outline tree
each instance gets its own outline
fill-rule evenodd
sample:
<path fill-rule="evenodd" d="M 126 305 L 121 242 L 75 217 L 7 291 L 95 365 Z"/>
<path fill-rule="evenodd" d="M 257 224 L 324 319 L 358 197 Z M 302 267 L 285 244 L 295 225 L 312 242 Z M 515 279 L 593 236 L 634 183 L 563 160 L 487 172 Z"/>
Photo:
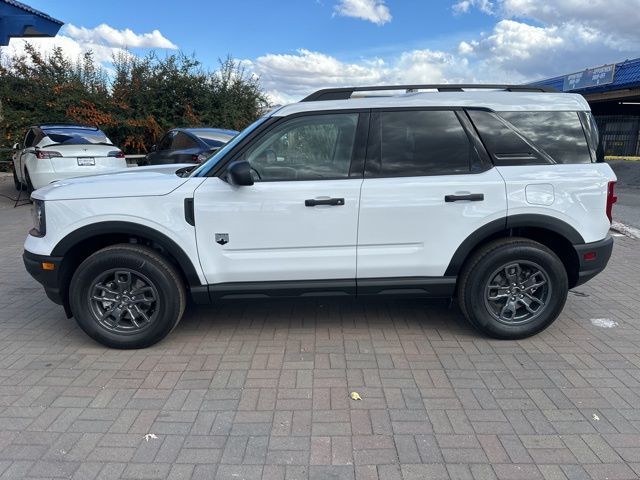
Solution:
<path fill-rule="evenodd" d="M 40 123 L 61 122 L 74 122 L 99 126 L 119 146 L 127 153 L 146 153 L 167 129 L 176 127 L 201 126 L 242 129 L 260 116 L 268 104 L 257 77 L 247 74 L 241 64 L 229 56 L 220 62 L 218 70 L 207 71 L 196 58 L 179 53 L 160 58 L 153 52 L 141 58 L 127 52 L 119 53 L 112 59 L 113 71 L 109 72 L 88 52 L 76 60 L 68 58 L 60 48 L 56 48 L 48 55 L 44 55 L 31 45 L 26 43 L 25 53 L 11 56 L 0 56 L 0 102 L 3 114 L 0 118 L 0 147 L 9 147 L 20 140 L 29 126 Z"/>

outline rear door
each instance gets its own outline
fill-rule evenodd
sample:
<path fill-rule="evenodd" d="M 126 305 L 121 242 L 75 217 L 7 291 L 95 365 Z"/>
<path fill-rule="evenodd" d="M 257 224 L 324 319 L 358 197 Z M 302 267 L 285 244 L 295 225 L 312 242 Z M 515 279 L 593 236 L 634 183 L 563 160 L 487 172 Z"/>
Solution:
<path fill-rule="evenodd" d="M 362 188 L 358 238 L 358 293 L 371 293 L 386 290 L 389 284 L 394 284 L 396 288 L 421 288 L 432 279 L 444 276 L 455 251 L 466 238 L 479 228 L 492 221 L 505 218 L 506 212 L 505 186 L 502 177 L 491 164 L 464 111 L 421 109 L 374 111 L 372 115 L 364 182 Z"/>
<path fill-rule="evenodd" d="M 281 120 L 260 136 L 231 160 L 248 160 L 254 173 L 255 185 L 235 187 L 220 177 L 208 177 L 197 190 L 194 197 L 196 231 L 200 261 L 208 282 L 215 285 L 211 291 L 245 290 L 252 286 L 260 288 L 278 287 L 274 282 L 295 281 L 286 288 L 316 287 L 325 290 L 353 291 L 355 287 L 357 230 L 362 171 L 368 114 L 356 112 L 332 113 L 313 112 Z"/>

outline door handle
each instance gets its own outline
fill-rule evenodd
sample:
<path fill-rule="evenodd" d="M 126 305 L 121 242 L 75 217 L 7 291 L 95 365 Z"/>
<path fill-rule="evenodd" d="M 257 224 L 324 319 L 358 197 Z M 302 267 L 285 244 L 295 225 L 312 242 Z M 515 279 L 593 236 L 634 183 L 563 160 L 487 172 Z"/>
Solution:
<path fill-rule="evenodd" d="M 465 201 L 484 201 L 484 194 L 480 193 L 476 193 L 474 194 L 451 195 L 445 195 L 444 200 L 446 202 Z"/>
<path fill-rule="evenodd" d="M 324 198 L 322 199 L 309 199 L 305 200 L 305 207 L 313 207 L 321 205 L 340 206 L 345 204 L 345 198 Z"/>

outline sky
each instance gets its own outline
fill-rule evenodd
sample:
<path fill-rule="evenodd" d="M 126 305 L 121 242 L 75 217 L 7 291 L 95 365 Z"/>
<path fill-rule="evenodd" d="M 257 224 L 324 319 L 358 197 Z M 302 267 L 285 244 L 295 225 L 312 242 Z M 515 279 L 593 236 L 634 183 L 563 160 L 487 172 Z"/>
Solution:
<path fill-rule="evenodd" d="M 219 59 L 230 55 L 242 62 L 247 72 L 260 77 L 261 85 L 275 104 L 293 102 L 320 88 L 354 85 L 481 82 L 518 83 L 559 75 L 640 56 L 639 0 L 237 0 L 233 2 L 184 0 L 180 2 L 151 0 L 110 0 L 106 2 L 88 2 L 84 0 L 22 0 L 27 4 L 65 22 L 56 38 L 30 40 L 45 52 L 59 44 L 71 57 L 78 57 L 88 49 L 108 68 L 112 54 L 124 49 L 136 55 L 143 55 L 154 49 L 160 56 L 180 51 L 196 57 L 207 68 L 216 69 Z M 24 41 L 14 38 L 6 49 L 20 52 Z"/>

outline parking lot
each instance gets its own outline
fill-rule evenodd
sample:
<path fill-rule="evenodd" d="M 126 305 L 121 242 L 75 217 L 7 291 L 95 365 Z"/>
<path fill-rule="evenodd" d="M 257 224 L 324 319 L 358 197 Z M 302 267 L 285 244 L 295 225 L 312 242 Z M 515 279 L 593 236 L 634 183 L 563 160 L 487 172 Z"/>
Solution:
<path fill-rule="evenodd" d="M 456 307 L 417 300 L 331 300 L 234 302 L 206 308 L 190 308 L 179 326 L 163 343 L 141 351 L 108 350 L 88 338 L 27 274 L 21 262 L 22 244 L 31 223 L 28 206 L 16 207 L 6 197 L 0 200 L 0 478 L 92 478 L 349 479 L 634 479 L 640 477 L 640 240 L 618 236 L 610 265 L 602 275 L 571 292 L 563 314 L 547 331 L 524 341 L 497 341 L 484 338 L 467 326 Z M 0 194 L 15 195 L 10 176 L 0 176 Z M 357 391 L 363 400 L 351 400 L 348 394 Z"/>

